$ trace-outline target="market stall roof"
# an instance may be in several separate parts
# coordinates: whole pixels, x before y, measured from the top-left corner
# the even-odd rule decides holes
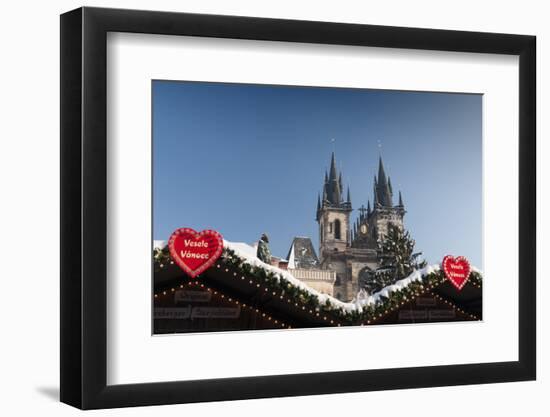
[[[283,315],[289,321],[315,326],[363,324],[370,322],[369,318],[378,317],[397,307],[406,300],[422,295],[428,291],[481,318],[481,272],[474,268],[468,283],[459,292],[446,280],[439,265],[430,265],[387,287],[372,295],[362,292],[351,302],[343,302],[331,296],[317,291],[293,276],[291,272],[264,263],[256,257],[254,248],[248,244],[224,241],[224,250],[222,255],[214,265],[196,279],[204,281],[221,291],[225,291],[237,298],[245,300],[254,300],[273,311]],[[168,252],[161,242],[155,244],[155,290],[172,286],[190,279],[171,260]]]

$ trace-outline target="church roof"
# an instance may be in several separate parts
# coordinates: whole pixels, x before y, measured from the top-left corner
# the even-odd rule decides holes
[[[305,269],[318,268],[320,263],[315,251],[313,244],[310,238],[306,237],[295,237],[292,242],[287,258],[289,263],[288,267],[292,269]]]

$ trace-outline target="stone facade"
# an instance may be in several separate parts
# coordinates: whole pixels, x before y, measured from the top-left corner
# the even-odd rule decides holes
[[[298,268],[296,269],[289,269],[293,276],[319,292],[334,296],[334,286],[336,279],[336,274],[334,271],[318,269],[304,269]]]
[[[343,301],[351,301],[356,295],[369,277],[380,265],[379,245],[387,235],[390,224],[404,229],[403,217],[406,213],[400,191],[397,204],[393,205],[393,191],[390,178],[386,174],[381,157],[379,161],[378,175],[374,177],[373,204],[368,200],[366,209],[363,204],[352,222],[351,216],[353,211],[349,187],[344,200],[342,176],[336,168],[335,157],[333,152],[329,172],[325,173],[322,198],[320,194],[317,203],[316,218],[319,229],[319,258],[309,237],[296,237],[293,241],[287,257],[289,270],[294,276],[318,291],[331,295]]]
[[[373,203],[372,208],[369,200],[366,208],[362,205],[358,210],[359,214],[355,221],[351,221],[352,206],[349,188],[348,187],[346,200],[342,199],[342,175],[337,172],[334,154],[332,154],[330,173],[325,174],[323,197],[318,197],[316,218],[319,226],[319,269],[333,271],[336,275],[333,291],[335,297],[344,301],[351,301],[363,285],[362,281],[381,265],[378,251],[379,243],[383,241],[390,224],[404,229],[403,220],[405,211],[400,192],[397,206],[393,204],[393,192],[390,178],[386,176],[382,160],[379,159],[378,175],[374,177]]]
[[[292,243],[287,256],[287,270],[296,278],[300,280],[312,288],[320,292],[333,296],[334,285],[336,280],[336,272],[329,270],[320,268],[320,263],[310,238],[306,237],[295,237]]]

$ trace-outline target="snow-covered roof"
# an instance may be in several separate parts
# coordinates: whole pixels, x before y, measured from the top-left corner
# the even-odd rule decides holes
[[[154,240],[153,243],[153,249],[163,249],[167,244],[167,242],[163,240]]]
[[[436,264],[430,265],[415,271],[407,277],[392,284],[371,295],[366,294],[364,291],[359,293],[357,297],[351,302],[344,302],[332,296],[319,292],[293,276],[291,272],[279,268],[265,263],[257,258],[255,248],[249,244],[224,240],[224,247],[232,251],[245,262],[251,266],[261,268],[268,272],[270,272],[278,279],[283,279],[294,286],[304,290],[312,295],[316,296],[320,304],[326,304],[327,300],[334,307],[338,308],[348,313],[357,312],[361,312],[363,308],[381,302],[383,298],[389,298],[391,293],[402,290],[414,282],[421,282],[428,275],[441,270],[440,265]],[[155,241],[154,247],[162,248],[166,246],[166,242],[162,241]],[[479,269],[472,267],[472,271],[482,274]]]
[[[325,304],[327,299],[330,303],[347,311],[351,311],[354,309],[350,303],[345,303],[333,297],[315,290],[296,278],[288,271],[265,263],[258,259],[255,254],[251,257],[250,246],[244,243],[235,243],[224,240],[224,247],[231,250],[239,257],[251,266],[262,268],[267,271],[273,273],[278,278],[283,278],[296,287],[303,289],[316,296],[321,304]]]
[[[257,258],[254,253],[251,257],[251,252],[244,243],[235,243],[224,240],[224,247],[234,251],[236,255],[243,259],[249,264],[256,267],[260,267],[269,272],[274,273],[276,277],[282,277],[296,287],[303,289],[316,296],[321,304],[325,304],[327,300],[334,306],[347,312],[362,311],[364,307],[378,303],[382,297],[389,298],[391,293],[402,289],[416,281],[422,281],[424,277],[432,273],[440,271],[440,264],[429,265],[424,268],[415,271],[407,277],[398,281],[391,285],[385,287],[378,292],[371,295],[356,298],[356,300],[347,303],[329,295],[317,291],[293,276],[291,272],[266,264]],[[477,269],[471,268],[476,271]]]

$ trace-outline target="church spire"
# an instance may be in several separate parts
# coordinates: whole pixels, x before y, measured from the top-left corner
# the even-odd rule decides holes
[[[403,203],[401,191],[399,191],[399,199],[398,206],[403,207],[404,207],[404,204]]]
[[[337,172],[335,160],[335,155],[333,151],[332,153],[331,160],[330,173],[329,177],[329,181],[336,181],[337,179]]]
[[[349,210],[351,211],[351,196],[349,186],[345,190],[343,180],[343,173],[337,169],[336,162],[335,153],[332,151],[329,170],[325,170],[324,182],[322,190],[322,195],[320,199],[320,211],[328,207]]]
[[[387,181],[385,172],[383,164],[382,158],[383,157],[379,156],[378,179],[379,184],[387,184]]]
[[[378,197],[379,202],[382,206],[389,207],[393,205],[392,201],[391,182],[388,183],[381,156],[379,157],[378,180],[376,186]]]
[[[336,167],[335,156],[334,152],[332,152],[330,169],[326,183],[325,187],[326,189],[327,199],[331,205],[339,205],[341,202],[341,193],[342,193],[340,181]]]

